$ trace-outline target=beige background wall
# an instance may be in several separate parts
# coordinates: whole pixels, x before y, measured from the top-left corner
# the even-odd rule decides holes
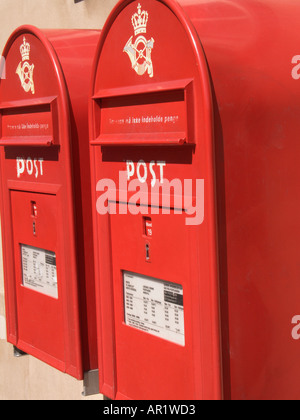
[[[52,399],[59,400],[65,399],[76,400],[102,399],[100,395],[93,397],[82,397],[83,383],[61,373],[30,356],[14,359],[12,346],[6,342],[4,291],[2,265],[2,252],[0,252],[0,382],[0,400],[11,400],[15,399],[28,400]],[[80,28],[101,29],[107,17],[117,0],[84,0],[76,5],[73,0],[0,0],[0,51],[2,51],[9,36],[19,25],[28,24],[34,25],[40,28]]]

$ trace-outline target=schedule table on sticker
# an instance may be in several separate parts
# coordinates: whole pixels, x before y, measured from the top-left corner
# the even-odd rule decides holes
[[[127,272],[123,272],[124,286],[125,323],[130,326],[175,343],[181,345],[185,345],[184,323],[183,289],[181,285]]]
[[[28,288],[44,294],[54,298],[58,298],[57,274],[56,265],[56,256],[54,252],[44,250],[25,245],[21,245],[22,266],[23,276],[23,285]]]

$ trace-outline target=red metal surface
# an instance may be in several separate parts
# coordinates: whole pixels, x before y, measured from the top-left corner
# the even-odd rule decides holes
[[[8,340],[22,350],[81,380],[84,371],[97,368],[94,286],[89,166],[87,111],[87,100],[91,65],[99,35],[98,31],[42,31],[30,26],[19,27],[11,36],[3,52],[6,62],[6,78],[0,82],[0,100],[1,211],[3,242],[6,306]],[[56,268],[57,287],[44,284],[45,278],[55,279]],[[49,253],[43,262],[39,260],[39,251]],[[35,270],[30,282],[25,276]],[[35,267],[28,267],[35,258]],[[35,254],[30,254],[33,247]]]
[[[222,307],[224,389],[226,398],[239,399],[299,399],[299,341],[292,338],[292,318],[299,313],[299,242],[300,227],[298,214],[300,209],[299,190],[298,94],[299,90],[297,59],[299,48],[295,34],[298,23],[299,3],[291,1],[235,1],[182,2],[200,37],[208,63],[214,95],[219,240]]]
[[[298,117],[299,49],[297,37],[299,7],[294,1],[240,0],[159,0],[127,1],[119,2],[104,27],[96,58],[90,114],[93,207],[97,205],[101,193],[98,182],[102,178],[112,179],[118,185],[119,170],[126,171],[126,160],[135,179],[138,162],[144,160],[150,173],[151,162],[165,161],[164,174],[166,179],[205,179],[205,221],[199,226],[183,226],[179,216],[152,216],[152,237],[142,237],[142,215],[94,215],[99,330],[100,384],[102,392],[113,398],[198,398],[259,399],[299,399],[299,276],[299,164]],[[178,283],[182,284],[185,315],[185,346],[181,347],[126,325],[121,269]],[[142,47],[136,44],[131,19],[138,10],[139,2],[148,15],[146,40],[154,39],[151,51],[152,66],[134,52]],[[141,118],[143,114],[166,115],[167,109],[179,116],[180,125],[171,129],[142,124],[128,126],[122,122],[127,117]],[[190,100],[187,113],[167,95],[165,104],[160,98],[174,90],[181,91]],[[152,262],[147,262],[142,249],[147,242]],[[218,320],[218,293],[220,297],[220,324]],[[219,335],[221,331],[222,345],[219,353]],[[150,99],[153,92],[157,93],[156,99]],[[185,114],[189,125],[185,128]],[[151,176],[146,183],[150,187]]]

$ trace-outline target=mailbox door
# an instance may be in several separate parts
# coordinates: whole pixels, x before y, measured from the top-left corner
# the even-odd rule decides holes
[[[103,30],[96,59],[90,117],[95,246],[97,281],[97,300],[101,391],[110,398],[123,399],[187,399],[218,398],[222,397],[216,239],[211,91],[206,63],[198,37],[178,4],[172,1],[145,0],[141,2],[124,0],[115,8]],[[113,63],[117,63],[113,72],[109,71]]]
[[[145,218],[141,215],[124,215],[118,214],[111,217],[111,232],[113,263],[113,280],[115,308],[116,360],[118,383],[118,398],[130,395],[132,399],[159,399],[163,395],[165,399],[188,399],[193,393],[195,382],[193,367],[193,350],[190,326],[193,319],[191,280],[192,273],[190,268],[189,259],[192,243],[189,233],[185,228],[185,216],[169,215],[151,215],[152,233],[151,238],[147,237],[144,230]]]
[[[59,361],[64,359],[62,342],[64,342],[64,329],[61,321],[63,314],[62,300],[58,298],[62,295],[61,285],[57,284],[61,276],[58,256],[62,254],[59,248],[61,234],[58,230],[59,220],[57,197],[53,195],[16,191],[11,191],[11,198],[14,240],[14,249],[16,276],[17,317],[19,344],[29,352],[39,352],[47,354]]]

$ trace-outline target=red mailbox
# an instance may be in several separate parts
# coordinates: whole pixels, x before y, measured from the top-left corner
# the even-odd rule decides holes
[[[221,373],[215,204],[213,138],[213,109],[209,76],[206,60],[195,29],[176,2],[146,0],[141,1],[123,1],[114,9],[103,30],[95,62],[91,108],[91,148],[96,264],[98,295],[100,346],[99,354],[101,391],[110,398],[151,399],[221,398]],[[205,202],[202,194],[205,180]]]
[[[1,199],[7,327],[8,341],[23,351],[79,379],[83,379],[83,372],[97,368],[96,332],[90,186],[89,152],[86,139],[88,135],[87,112],[88,92],[92,62],[99,35],[98,31],[49,30],[44,32],[30,26],[23,26],[16,30],[9,39],[3,53],[6,65],[6,78],[0,82],[0,119]]]
[[[179,0],[124,0],[116,6],[104,27],[96,56],[90,105],[90,134],[95,243],[100,375],[101,391],[110,398],[149,399],[298,399],[300,375],[299,352],[299,281],[300,275],[299,252],[299,140],[299,46],[295,35],[298,25],[299,6],[292,1],[242,0]]]

